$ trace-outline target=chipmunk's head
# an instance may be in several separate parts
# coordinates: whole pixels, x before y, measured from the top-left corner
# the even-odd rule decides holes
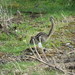
[[[54,17],[52,16],[50,16],[50,21],[54,20]]]

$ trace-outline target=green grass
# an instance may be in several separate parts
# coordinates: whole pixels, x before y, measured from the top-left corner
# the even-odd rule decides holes
[[[11,75],[16,74],[21,75],[25,74],[32,75],[42,75],[40,74],[45,75],[56,75],[56,73],[59,73],[54,70],[49,70],[48,68],[42,69],[40,65],[39,67],[36,66],[40,64],[37,62],[17,62],[11,63],[13,62],[7,64],[1,65],[0,63],[0,74],[3,73],[3,75],[8,74],[6,75]],[[60,75],[61,75],[63,74],[59,72]]]
[[[66,0],[62,1],[64,0],[59,1],[61,0],[55,0],[57,1],[53,0],[55,1],[49,0],[44,1],[46,0],[41,1],[43,0],[39,1],[41,0],[31,0],[33,1],[29,0],[21,0],[23,1],[19,0],[8,0],[4,1],[0,1],[2,2],[0,4],[3,5],[4,9],[5,8],[7,7],[10,11],[12,8],[14,14],[16,11],[16,10],[25,11],[39,12],[48,13],[52,14],[56,14],[59,13],[57,14],[62,13],[62,11],[68,14],[73,14],[75,11],[75,7],[74,3],[70,2],[70,5],[68,5],[69,1]]]
[[[13,0],[9,1],[10,0],[4,0],[6,1],[1,1],[0,5],[1,5],[5,8],[9,10],[9,15],[11,12],[14,13],[16,12],[16,10],[24,11],[39,12],[43,12],[46,14],[42,14],[40,17],[33,19],[31,19],[29,14],[23,13],[24,17],[25,16],[24,20],[25,20],[23,24],[18,24],[20,25],[14,24],[13,25],[13,26],[17,26],[17,28],[18,32],[17,30],[18,37],[17,37],[14,35],[13,34],[7,35],[4,33],[0,33],[0,51],[4,52],[13,53],[17,55],[21,53],[20,52],[26,49],[27,47],[28,49],[30,45],[32,47],[34,46],[29,44],[30,37],[35,35],[39,32],[44,32],[48,33],[50,28],[51,23],[50,22],[49,20],[50,16],[53,16],[59,20],[61,20],[64,18],[60,15],[63,14],[64,14],[65,17],[67,17],[71,15],[74,16],[75,14],[75,10],[74,10],[75,8],[69,7],[65,4],[65,2],[64,0],[62,4],[62,0],[57,0],[54,2],[50,0],[51,1],[47,0],[48,1],[44,0],[43,1],[37,0],[31,0],[33,1],[27,0],[15,0],[17,1]],[[73,35],[70,33],[74,31],[74,28],[70,28],[72,27],[68,25],[69,28],[65,29],[65,25],[66,27],[67,25],[65,22],[64,24],[60,23],[61,24],[56,24],[55,28],[55,32],[54,33],[51,37],[50,40],[45,43],[43,43],[43,46],[47,48],[53,48],[53,50],[55,46],[57,48],[61,47],[62,43],[72,42],[71,41],[71,39]],[[0,70],[4,69],[9,70],[9,68],[11,73],[7,74],[9,75],[13,75],[13,72],[11,70],[15,69],[15,68],[14,64],[16,65],[16,69],[19,69],[19,65],[20,67],[24,72],[24,70],[27,71],[26,69],[31,66],[37,65],[37,62],[16,62],[18,63],[10,63],[3,65],[0,64]],[[43,75],[55,75],[56,72],[54,71],[35,71],[31,73],[33,74],[31,75],[40,75],[40,72]],[[23,38],[22,39],[20,42],[19,38]],[[70,37],[68,36],[69,34],[70,36]],[[63,37],[62,35],[63,32]]]
[[[38,64],[38,62],[33,63],[35,62],[10,62],[12,63],[8,63],[4,65],[1,65],[0,63],[0,72],[4,70],[7,71],[8,71],[10,72],[6,75],[13,75],[14,73],[15,71],[16,73],[16,69],[17,70],[21,72],[24,71],[25,73],[26,68],[27,70],[29,66],[34,66]]]
[[[45,75],[55,75],[56,72],[55,71],[43,70],[38,69],[42,67],[39,66],[39,67],[36,66],[40,63],[36,62],[16,62],[12,63],[13,62],[3,65],[0,64],[0,75],[2,71],[4,73],[5,70],[7,74],[8,75],[13,75],[14,73],[20,75],[18,74],[22,75],[20,74],[27,74],[25,73],[32,75],[42,75],[40,74]],[[35,68],[35,69],[34,70],[34,68]]]
[[[0,41],[2,44],[0,46],[0,51],[13,53],[17,54],[21,53],[19,52],[22,51],[26,49],[27,48],[29,48],[29,46],[33,46],[34,45],[29,45],[30,37],[35,35],[39,32],[43,32],[48,33],[50,28],[51,22],[50,24],[49,17],[50,15],[49,14],[32,20],[28,19],[30,20],[29,21],[25,21],[25,23],[23,24],[17,25],[18,27],[18,33],[17,31],[18,37],[17,37],[14,35],[13,34],[7,35],[5,33],[1,33],[0,40],[2,41]],[[65,43],[70,42],[69,37],[67,37],[67,32],[66,31],[64,28],[64,26],[68,26],[67,25],[65,22],[64,24],[60,24],[55,26],[55,31],[53,35],[51,36],[50,40],[45,43],[43,43],[43,46],[49,48],[53,48],[53,44],[58,48],[59,47],[63,44],[61,43]],[[72,29],[71,30],[70,28],[70,32],[69,30],[68,28],[67,30],[69,33],[68,34],[71,33]],[[22,40],[20,41],[19,39],[21,36]],[[58,18],[60,19],[63,17]],[[63,33],[63,37],[62,34],[61,33]],[[24,37],[22,37],[23,34]],[[27,17],[29,18],[29,16]]]
[[[50,14],[47,14],[43,16],[35,19],[30,19],[29,16],[26,15],[27,19],[24,24],[16,25],[17,27],[18,32],[17,30],[18,37],[17,37],[14,35],[13,34],[7,35],[5,33],[1,33],[0,39],[2,44],[0,46],[0,51],[10,52],[13,53],[17,53],[17,55],[20,51],[24,50],[29,47],[29,45],[30,37],[35,35],[39,32],[43,32],[48,33],[50,28],[51,24],[49,20],[49,18]],[[60,24],[55,26],[55,31],[53,35],[51,37],[49,41],[43,44],[44,46],[49,48],[53,47],[51,43],[55,43],[53,44],[57,46],[55,47],[60,47],[62,43],[70,42],[69,41],[68,37],[69,38],[68,36],[67,40],[65,34],[67,34],[65,31],[64,26],[67,25],[66,23],[62,24],[63,23]],[[62,19],[62,17],[60,17],[57,15],[55,16],[54,14],[52,15],[56,17],[58,16],[58,19]],[[63,30],[63,35],[64,33],[63,38],[61,34],[61,33]],[[21,36],[22,40],[20,41],[19,39]],[[62,41],[61,38],[62,37]],[[32,44],[31,46],[33,46]]]

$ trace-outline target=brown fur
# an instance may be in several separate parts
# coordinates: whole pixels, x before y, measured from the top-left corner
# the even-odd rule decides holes
[[[54,21],[53,17],[50,17],[50,20],[52,25],[50,30],[48,34],[47,34],[43,32],[41,32],[36,35],[31,37],[30,42],[30,44],[35,44],[33,43],[38,44],[40,42],[44,42],[52,35],[54,27]]]

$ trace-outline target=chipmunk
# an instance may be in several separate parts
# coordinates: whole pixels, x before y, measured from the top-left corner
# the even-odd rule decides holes
[[[43,42],[47,41],[48,38],[52,35],[54,28],[55,23],[54,22],[54,18],[52,17],[50,17],[50,20],[52,25],[50,29],[48,34],[44,33],[45,32],[40,32],[36,35],[31,37],[30,42],[30,44],[35,44],[33,43],[38,44],[39,42]]]

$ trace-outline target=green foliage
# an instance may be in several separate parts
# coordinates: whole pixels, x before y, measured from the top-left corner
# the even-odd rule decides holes
[[[38,65],[40,64],[37,62],[18,62],[20,63],[16,62],[12,63],[13,62],[7,64],[3,64],[5,65],[0,64],[0,71],[3,71],[1,72],[6,71],[8,72],[5,72],[9,75],[13,75],[15,73],[21,75],[26,74],[26,73],[30,75],[30,74],[33,75],[42,75],[40,74],[45,75],[55,75],[56,73],[56,71],[53,71],[49,70],[51,71],[47,70],[42,70],[38,69],[42,67],[41,66],[37,68],[37,64]],[[34,68],[35,68],[35,69],[34,70]]]
[[[43,12],[47,14],[40,14],[40,17],[33,19],[31,19],[29,14],[24,14],[26,13],[22,14],[25,16],[24,20],[25,18],[25,22],[22,24],[18,24],[20,25],[15,24],[11,25],[14,26],[12,27],[17,26],[17,30],[19,31],[15,32],[18,34],[18,37],[17,37],[14,35],[13,34],[7,35],[4,33],[0,33],[0,51],[11,53],[20,54],[21,51],[26,50],[24,49],[31,47],[29,46],[33,47],[33,45],[30,45],[29,42],[31,36],[33,36],[39,32],[43,31],[44,32],[48,33],[50,28],[51,23],[50,22],[49,20],[50,16],[53,16],[59,20],[62,20],[63,16],[62,18],[61,14],[64,14],[64,16],[75,15],[75,5],[74,3],[75,1],[71,0],[10,0],[12,1],[7,0],[3,0],[0,4],[1,5],[6,9],[6,8],[10,11],[11,9],[12,13],[14,13],[18,10],[22,11],[20,12],[24,11],[39,12]],[[50,40],[45,43],[43,43],[43,46],[47,48],[52,48],[56,47],[57,48],[61,46],[63,42],[64,43],[70,42],[69,38],[67,34],[69,34],[68,28],[66,33],[66,30],[64,28],[65,25],[66,27],[67,23],[63,24],[62,23],[57,25],[56,26],[55,33],[51,36]],[[22,63],[18,63],[22,69],[26,69],[29,66],[34,65],[36,65],[30,62],[20,62]],[[10,64],[2,65],[0,65],[0,69],[1,67],[4,68],[11,69],[12,71],[13,67],[13,65],[11,62]],[[45,75],[55,75],[55,71],[49,72],[51,71],[42,73],[41,71],[41,75],[43,73]],[[32,75],[39,75],[39,73],[37,72],[33,72]],[[23,40],[19,40],[20,37]],[[70,29],[71,32],[74,30]],[[63,37],[62,35],[61,33],[63,33]],[[61,31],[64,30],[63,32]],[[70,1],[72,2],[69,2]]]
[[[8,39],[8,37],[5,33],[1,33],[3,34],[0,34],[0,40],[4,40],[4,41]]]
[[[5,8],[7,3],[7,8],[8,6],[9,10],[14,10],[14,11],[18,10],[23,11],[27,11],[38,12],[51,13],[56,13],[64,11],[70,11],[70,12],[75,10],[75,4],[73,0],[40,0],[42,1],[38,0],[21,0],[23,1],[19,0],[13,0],[9,1],[11,0],[6,0],[5,2],[4,0],[4,5],[2,1],[0,4],[2,3],[2,4]]]

